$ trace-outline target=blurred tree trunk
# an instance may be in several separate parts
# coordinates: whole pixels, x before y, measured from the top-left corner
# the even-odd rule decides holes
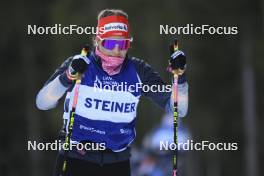
[[[240,50],[242,61],[242,78],[243,100],[243,118],[244,122],[245,142],[245,152],[244,150],[245,156],[245,175],[252,176],[258,176],[258,165],[257,150],[258,152],[257,143],[257,137],[256,112],[255,107],[256,109],[255,92],[255,79],[254,70],[251,62],[253,58],[254,31],[251,29],[254,29],[254,25],[250,22],[254,21],[254,17],[249,17],[247,18],[243,18],[243,26],[241,46]]]
[[[261,0],[260,4],[261,2],[261,8],[262,18],[261,25],[262,31],[260,32],[264,33],[264,1],[262,0]]]
[[[27,135],[26,139],[33,142],[34,140],[38,142],[40,139],[40,117],[37,113],[35,106],[35,95],[31,92],[35,92],[36,88],[35,86],[36,84],[36,77],[39,73],[37,71],[36,65],[34,61],[35,59],[33,49],[32,47],[25,43],[23,43],[21,49],[23,61],[23,65],[24,79],[27,86],[25,90],[25,94],[26,100],[24,107],[25,105],[25,114],[27,122]],[[30,150],[29,153],[29,169],[30,171],[28,175],[31,176],[41,176],[45,174],[42,169],[41,164],[41,156],[39,152],[40,151],[36,151]]]

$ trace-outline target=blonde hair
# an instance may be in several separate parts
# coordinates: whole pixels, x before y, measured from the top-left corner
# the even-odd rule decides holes
[[[100,11],[98,15],[97,20],[98,20],[104,17],[115,15],[122,16],[128,19],[128,14],[122,10],[120,9],[105,9],[101,11]]]

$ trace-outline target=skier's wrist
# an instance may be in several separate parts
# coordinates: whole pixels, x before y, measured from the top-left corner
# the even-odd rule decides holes
[[[185,71],[183,74],[178,76],[178,84],[185,84],[183,83],[187,82],[186,75]]]
[[[66,71],[65,71],[60,75],[59,79],[63,86],[68,87],[73,84],[74,80],[75,80],[73,76],[72,77],[68,71],[67,69]]]

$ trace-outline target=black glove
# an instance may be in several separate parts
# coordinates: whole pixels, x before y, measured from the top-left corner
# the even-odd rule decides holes
[[[178,69],[185,70],[186,66],[186,57],[184,53],[182,51],[178,50],[174,52],[170,57],[170,66],[172,70]]]
[[[168,65],[167,71],[171,72],[173,74],[177,74],[178,76],[178,83],[181,84],[185,83],[186,81],[186,76],[185,72],[186,66],[186,57],[184,53],[182,51],[178,50],[178,42],[176,38],[172,43],[169,48],[170,50],[169,67]]]
[[[66,87],[67,87],[73,84],[73,83],[78,77],[78,73],[82,74],[83,73],[84,73],[87,68],[89,63],[90,63],[89,59],[85,56],[81,55],[75,55],[68,68],[59,78],[62,84]]]
[[[86,70],[88,65],[86,60],[88,60],[87,57],[79,55],[78,55],[74,56],[74,57],[68,69],[68,70],[71,76],[72,75],[76,75],[78,73],[82,74]]]

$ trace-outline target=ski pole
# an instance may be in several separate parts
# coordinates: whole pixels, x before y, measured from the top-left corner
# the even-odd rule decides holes
[[[64,159],[62,169],[62,174],[59,176],[65,176],[66,174],[67,162],[68,152],[70,148],[70,139],[72,134],[74,121],[75,112],[77,104],[78,96],[79,92],[79,88],[81,81],[81,76],[78,72],[77,74],[78,74],[75,84],[74,95],[72,109],[70,113],[70,119],[68,127],[68,132],[65,140],[65,144],[64,155]],[[88,46],[86,46],[82,49],[81,54],[81,55],[86,56],[88,53]]]
[[[174,129],[174,142],[177,146],[175,151],[173,153],[173,176],[176,176],[177,174],[177,168],[178,146],[178,70],[172,70],[173,76],[172,85],[173,83],[173,92],[172,90],[173,98],[173,119]],[[170,45],[170,53],[171,55],[176,51],[178,50],[178,41],[175,39],[173,43],[173,44]]]

